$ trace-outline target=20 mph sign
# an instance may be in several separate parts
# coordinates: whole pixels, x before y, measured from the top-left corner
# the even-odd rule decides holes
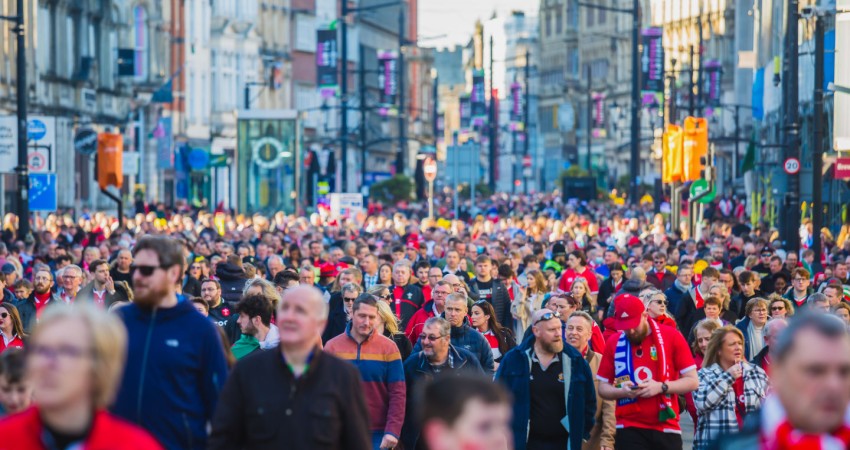
[[[800,169],[800,161],[797,159],[792,157],[785,160],[783,168],[786,173],[790,175],[794,175],[799,173]]]

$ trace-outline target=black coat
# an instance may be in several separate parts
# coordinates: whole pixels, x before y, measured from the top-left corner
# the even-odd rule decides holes
[[[507,289],[500,279],[492,279],[492,297],[490,302],[494,308],[498,321],[502,326],[509,327],[513,327],[513,319],[510,312],[511,302],[510,296]],[[476,278],[472,280],[469,284],[473,297],[477,299],[481,298]]]
[[[416,450],[421,432],[420,425],[416,419],[415,406],[421,404],[422,400],[417,397],[418,393],[417,389],[421,389],[422,385],[434,379],[435,375],[430,363],[422,351],[413,354],[404,361],[404,367],[407,397],[405,418],[400,440],[405,450]],[[476,356],[461,348],[449,345],[450,365],[439,374],[441,377],[463,375],[479,375],[484,376],[484,372],[481,367]]]
[[[222,297],[225,301],[235,303],[239,301],[247,281],[245,277],[244,272],[241,268],[229,263],[220,263],[216,268],[216,276],[218,277],[222,292]]]
[[[391,335],[385,331],[384,336],[390,339],[395,343],[399,350],[403,362],[411,355],[413,345],[404,333],[396,333]]]
[[[208,444],[209,450],[265,449],[312,450],[316,449],[337,450],[371,450],[371,438],[369,417],[359,372],[354,366],[317,349],[305,375],[296,380],[285,363],[279,350],[265,350],[250,354],[239,361],[228,378],[221,393],[212,423],[212,429]]]
[[[323,345],[327,343],[331,339],[345,332],[346,327],[348,323],[348,319],[342,306],[338,307],[331,307],[326,326],[322,336]]]
[[[400,330],[405,330],[410,319],[425,303],[424,296],[419,286],[413,284],[409,284],[403,287],[401,298],[397,299],[390,303],[390,307],[394,314],[397,312],[397,307],[400,312],[398,315],[400,320],[399,327]],[[389,286],[390,296],[395,296],[395,290],[396,286]]]

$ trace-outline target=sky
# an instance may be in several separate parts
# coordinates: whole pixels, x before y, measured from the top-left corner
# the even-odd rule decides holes
[[[443,48],[466,44],[474,31],[474,24],[477,19],[488,20],[496,10],[502,16],[509,14],[513,10],[523,10],[528,14],[536,16],[539,0],[418,0],[420,46],[429,47]]]

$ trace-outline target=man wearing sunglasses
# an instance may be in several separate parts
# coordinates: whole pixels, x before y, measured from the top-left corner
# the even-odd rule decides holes
[[[362,293],[362,289],[359,284],[353,283],[347,283],[342,286],[340,297],[340,302],[341,306],[331,306],[331,310],[328,318],[328,322],[322,335],[322,342],[325,344],[332,339],[344,333],[351,320],[352,306],[357,298]]]
[[[568,448],[581,449],[583,441],[588,439],[594,425],[597,406],[593,377],[589,365],[579,351],[569,345],[565,345],[562,335],[562,322],[558,313],[543,309],[533,312],[531,330],[533,335],[505,355],[496,374],[496,380],[504,383],[514,396],[512,424],[515,450],[551,450]]]
[[[146,429],[166,448],[206,449],[207,423],[211,420],[220,390],[227,377],[228,372],[219,331],[211,321],[197,312],[191,302],[177,300],[176,288],[182,276],[184,259],[182,249],[174,239],[164,236],[143,236],[134,248],[134,302],[117,310],[127,328],[128,350],[125,368],[113,409],[117,415]]]
[[[451,325],[449,321],[441,317],[432,317],[426,321],[420,338],[421,351],[415,351],[404,363],[404,367],[407,395],[406,410],[401,439],[405,449],[415,449],[420,437],[420,429],[415,416],[415,399],[418,386],[437,377],[449,377],[463,375],[483,376],[484,373],[477,358],[467,350],[456,347],[450,343]]]
[[[666,269],[667,258],[665,252],[658,251],[652,255],[653,267],[647,274],[647,282],[656,287],[656,289],[663,291],[669,289],[673,285],[676,280],[676,276],[671,272]]]

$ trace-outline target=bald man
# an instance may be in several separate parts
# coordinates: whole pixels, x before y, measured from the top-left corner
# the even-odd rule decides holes
[[[317,343],[327,322],[328,308],[319,290],[312,286],[300,285],[284,292],[277,311],[277,324],[280,336],[280,350],[261,352],[241,360],[234,369],[223,389],[213,421],[209,449],[249,448],[256,449],[286,448],[307,450],[322,446],[339,449],[366,450],[371,448],[368,413],[358,371],[355,367],[329,354],[323,353]]]

